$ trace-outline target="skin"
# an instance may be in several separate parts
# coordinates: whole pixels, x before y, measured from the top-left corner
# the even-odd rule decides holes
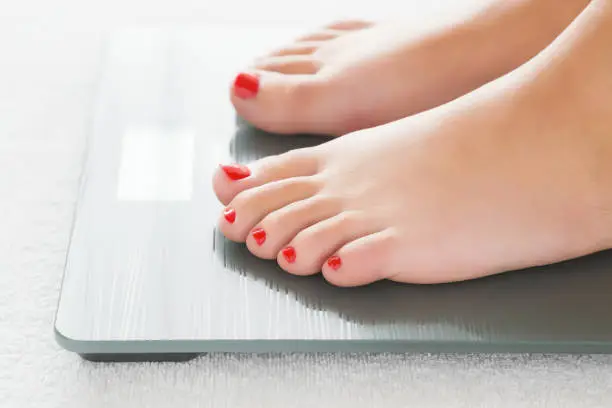
[[[469,18],[455,23],[426,30],[412,30],[401,24],[343,21],[324,28],[255,61],[249,72],[260,77],[260,86],[256,97],[246,97],[234,87],[231,91],[231,99],[239,115],[259,128],[276,133],[310,133],[336,136],[386,123],[436,107],[473,90],[511,71],[530,59],[553,41],[585,7],[589,0],[499,0]]]
[[[321,272],[330,283],[341,286],[363,285],[382,279],[414,283],[435,283],[466,280],[516,269],[556,262],[612,247],[612,45],[612,0],[594,0],[548,48],[517,70],[443,106],[381,126],[355,132],[316,147],[301,149],[255,162],[248,177],[231,180],[221,168],[214,174],[214,189],[220,201],[237,214],[232,223],[220,215],[219,228],[228,239],[244,243],[255,256],[276,260],[286,272],[303,276]],[[259,227],[266,232],[266,241],[259,245],[250,232]],[[281,253],[289,245],[297,255],[291,263]],[[326,260],[338,256],[342,265],[333,267]]]

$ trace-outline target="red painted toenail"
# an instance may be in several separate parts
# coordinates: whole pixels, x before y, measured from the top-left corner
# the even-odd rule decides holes
[[[240,73],[236,78],[234,82],[234,92],[239,98],[246,99],[254,98],[257,94],[259,89],[259,78],[255,75],[244,73]]]
[[[266,232],[261,228],[257,228],[252,231],[251,234],[255,240],[257,244],[261,246],[265,241],[266,239]]]
[[[226,220],[230,223],[234,223],[236,218],[236,211],[232,208],[226,208],[224,211],[224,216]]]
[[[247,166],[236,164],[232,164],[230,165],[220,165],[221,168],[230,179],[235,180],[239,180],[250,176],[251,172]]]
[[[327,261],[328,266],[334,270],[337,270],[342,266],[342,262],[340,257],[336,256],[331,256]]]
[[[248,177],[252,174],[248,167],[241,164],[230,164],[228,165],[221,165],[221,168],[228,177],[233,180],[240,180]]]
[[[288,263],[294,263],[296,259],[296,252],[294,248],[290,246],[288,247],[287,247],[282,250],[282,254],[285,259]]]

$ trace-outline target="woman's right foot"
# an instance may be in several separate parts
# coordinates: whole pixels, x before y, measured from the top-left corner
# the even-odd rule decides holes
[[[238,75],[231,90],[231,99],[239,115],[258,128],[275,133],[308,133],[335,136],[393,121],[446,103],[514,69],[535,55],[552,41],[584,8],[588,0],[524,0],[509,2],[502,1],[460,24],[424,34],[411,32],[404,26],[353,21],[340,22],[308,36],[256,62],[253,69]]]

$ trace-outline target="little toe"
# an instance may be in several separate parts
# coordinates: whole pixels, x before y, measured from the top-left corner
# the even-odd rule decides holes
[[[337,250],[346,243],[377,231],[376,225],[362,213],[346,211],[311,226],[298,233],[295,237],[287,246],[292,248],[296,255],[291,259],[286,259],[282,249],[277,258],[279,265],[287,272],[298,275],[311,275],[321,271],[323,263]]]
[[[260,258],[275,259],[280,251],[301,231],[320,221],[337,215],[341,210],[340,201],[333,198],[320,195],[316,195],[305,200],[294,202],[276,211],[269,213],[253,230],[246,241],[247,246],[252,253]],[[263,235],[261,231],[265,231],[265,241],[260,240]]]
[[[375,234],[368,235],[348,243],[332,254],[323,264],[322,272],[326,280],[333,285],[347,287],[364,285],[388,278],[395,272],[391,268],[393,264],[393,253],[398,249],[397,238],[389,229]]]
[[[220,230],[228,239],[238,242],[244,242],[248,235],[265,216],[291,203],[309,198],[319,191],[321,183],[314,177],[297,177],[268,183],[261,186],[243,191],[235,197],[224,210],[219,220]],[[264,231],[262,244],[267,235]]]
[[[284,56],[277,56],[260,59],[256,64],[255,68],[264,71],[276,72],[289,75],[309,75],[317,73],[320,67],[320,63],[311,55],[286,55]]]
[[[326,97],[329,86],[327,77],[320,74],[295,74],[289,75],[268,71],[260,71],[256,74],[241,73],[237,76],[232,87],[230,98],[238,115],[251,124],[265,131],[280,134],[294,134],[303,132],[325,134],[329,131],[327,118],[330,114],[327,107],[330,103]],[[315,70],[313,66],[307,69]],[[304,62],[298,64],[309,64]]]
[[[220,165],[213,175],[213,188],[217,197],[222,204],[227,205],[240,192],[275,181],[297,177],[310,176],[316,174],[319,164],[316,156],[311,153],[312,149],[297,149],[280,155],[271,156],[261,159],[247,166],[238,164]]]

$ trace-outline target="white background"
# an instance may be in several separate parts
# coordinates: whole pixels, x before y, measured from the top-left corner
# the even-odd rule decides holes
[[[81,361],[78,357],[60,349],[53,340],[52,325],[76,195],[84,141],[90,125],[93,96],[100,67],[100,50],[104,32],[115,27],[138,24],[198,24],[209,22],[309,21],[314,24],[344,17],[405,17],[415,22],[432,21],[425,18],[453,18],[479,0],[413,1],[247,0],[128,0],[0,0],[0,407],[209,407],[290,407],[346,407],[395,406],[426,407],[612,407],[612,356],[516,356],[344,355],[296,355],[282,356],[215,355],[184,364],[132,364],[98,365]]]

